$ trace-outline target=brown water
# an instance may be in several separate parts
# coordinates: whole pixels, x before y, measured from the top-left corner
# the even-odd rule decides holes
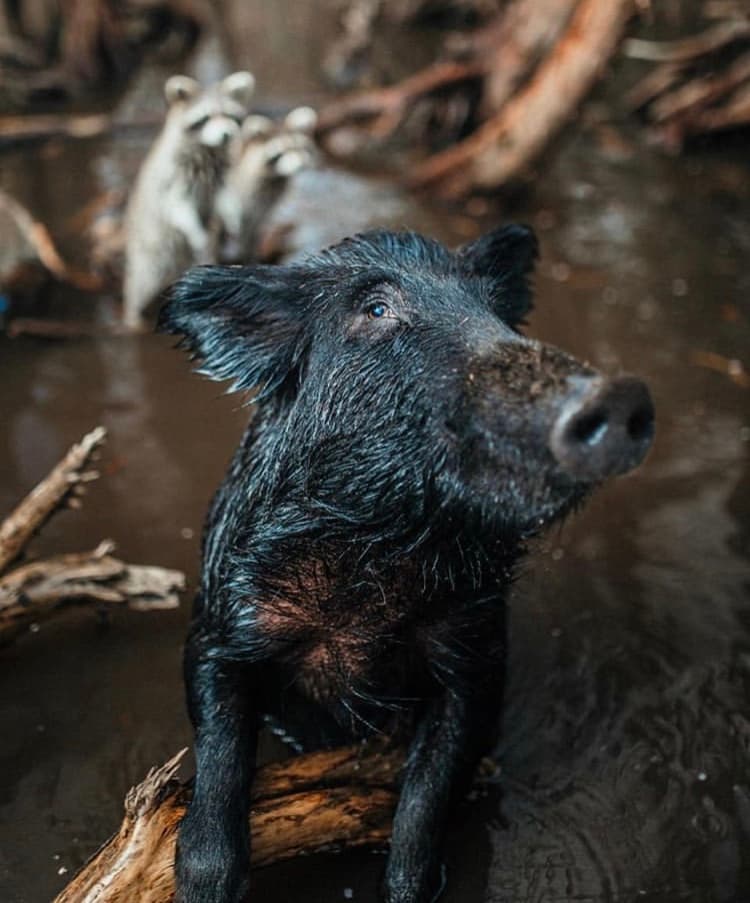
[[[750,395],[727,375],[704,367],[699,351],[750,364],[750,179],[747,142],[671,160],[637,145],[603,149],[592,126],[581,124],[567,135],[514,216],[537,224],[544,251],[530,331],[612,371],[631,370],[650,382],[659,415],[655,448],[641,470],[608,486],[581,513],[541,542],[526,564],[512,600],[510,673],[498,781],[456,814],[447,846],[450,881],[444,903],[526,903],[630,901],[750,902],[750,505],[749,497]],[[191,738],[183,708],[179,661],[189,602],[179,612],[155,614],[70,612],[0,653],[0,901],[47,901],[119,822],[125,790]],[[200,522],[247,415],[219,386],[194,377],[166,339],[149,336],[52,342],[0,339],[0,511],[7,511],[76,439],[99,422],[110,430],[100,481],[93,486],[83,511],[58,514],[33,545],[38,554],[84,549],[111,535],[125,559],[183,568],[195,583]],[[0,156],[0,182],[48,223],[68,254],[80,260],[85,252],[69,217],[95,193],[131,178],[150,136],[135,132],[114,139],[28,148]],[[290,243],[298,253],[368,224],[407,225],[457,243],[478,229],[473,217],[408,197],[392,185],[325,167],[302,178],[278,216],[298,221]],[[268,102],[289,104],[321,96],[313,80],[326,25],[298,3],[286,19],[274,4],[254,4],[254,22],[235,21],[234,62],[254,67]],[[373,903],[383,857],[363,853],[309,858],[258,872],[254,899],[270,903],[332,903],[345,899]],[[103,319],[113,302],[66,296],[44,306]],[[148,69],[135,96],[151,99],[163,73]],[[209,53],[195,67],[219,65]]]

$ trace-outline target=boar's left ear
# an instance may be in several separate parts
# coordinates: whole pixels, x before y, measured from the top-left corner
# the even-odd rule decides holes
[[[517,224],[509,224],[494,230],[458,250],[457,255],[461,269],[471,275],[488,278],[493,284],[493,299],[496,311],[500,317],[511,325],[520,324],[533,307],[530,280],[538,254],[538,244],[535,234],[529,226]]]
[[[230,392],[258,387],[257,399],[267,396],[286,382],[297,368],[304,352],[302,314],[291,301],[298,294],[290,289],[290,275],[287,267],[202,266],[189,269],[164,295],[165,301],[160,311],[157,330],[183,336],[179,346],[188,349],[199,363],[198,372],[217,380],[232,380]]]

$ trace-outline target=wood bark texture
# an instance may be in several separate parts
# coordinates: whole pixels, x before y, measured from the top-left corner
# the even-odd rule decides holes
[[[359,746],[309,754],[259,769],[253,786],[250,818],[254,868],[306,853],[363,846],[386,847],[397,797],[396,782],[403,759],[403,751],[378,745],[371,748]],[[189,800],[190,787],[175,778],[184,750],[160,768],[152,770],[144,781],[126,795],[125,814],[120,830],[104,844],[53,902],[62,903],[168,903],[174,898],[174,861],[177,827]]]

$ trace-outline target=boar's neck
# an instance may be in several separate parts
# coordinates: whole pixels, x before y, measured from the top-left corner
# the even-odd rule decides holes
[[[383,521],[345,517],[310,503],[303,470],[298,469],[264,433],[264,412],[260,413],[247,433],[214,500],[207,524],[204,549],[205,579],[230,586],[236,574],[252,575],[253,587],[242,585],[241,594],[277,593],[295,581],[300,573],[326,574],[326,578],[306,581],[320,597],[334,596],[359,584],[392,588],[402,607],[406,596],[430,600],[440,606],[443,595],[461,595],[468,603],[487,594],[505,594],[515,563],[523,551],[520,537],[494,533],[484,523],[474,523],[460,509],[452,513],[446,505],[430,517],[416,514],[405,501],[400,512],[392,513]]]

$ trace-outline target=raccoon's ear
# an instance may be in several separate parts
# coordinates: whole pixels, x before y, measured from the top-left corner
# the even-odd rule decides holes
[[[221,90],[224,95],[247,107],[254,92],[256,81],[254,76],[248,71],[237,71],[224,78],[221,84]]]
[[[174,75],[167,80],[164,87],[164,91],[167,102],[170,106],[175,103],[189,100],[196,96],[200,91],[200,84],[195,80],[187,76],[181,75]]]
[[[194,360],[199,361],[198,372],[217,380],[232,380],[230,392],[258,388],[257,400],[270,394],[288,381],[297,368],[304,353],[303,312],[290,300],[299,297],[288,268],[267,266],[209,266],[191,268],[165,293],[157,327],[158,331],[183,335],[179,346],[187,349]]]
[[[308,135],[312,134],[317,126],[318,118],[317,112],[311,106],[300,106],[290,111],[286,116],[284,120],[284,126],[287,130],[301,132]]]
[[[244,141],[252,141],[269,136],[273,127],[273,122],[269,117],[254,114],[246,117],[242,122],[241,131],[241,136]]]
[[[539,252],[537,239],[531,227],[519,224],[508,224],[492,231],[456,251],[461,271],[473,276],[486,277],[493,286],[493,301],[498,315],[512,326],[521,323],[532,308],[532,295],[530,281]]]

